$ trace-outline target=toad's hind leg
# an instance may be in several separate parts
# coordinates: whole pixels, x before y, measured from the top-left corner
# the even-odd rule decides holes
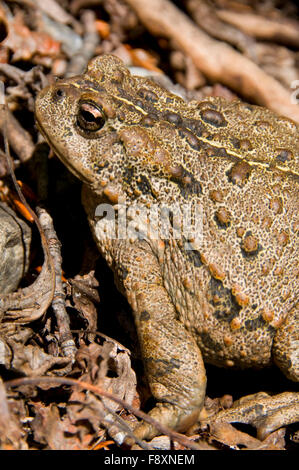
[[[221,411],[213,417],[206,420],[211,425],[224,422],[235,423],[241,423],[250,424],[257,428],[257,437],[262,440],[266,438],[270,433],[279,428],[299,421],[299,393],[295,392],[286,392],[273,396],[271,396],[264,392],[259,393],[243,397],[235,402],[232,408]]]
[[[299,380],[299,303],[289,312],[287,318],[276,333],[274,340],[272,351],[274,361],[286,376],[293,381],[298,382]]]
[[[173,304],[163,284],[158,262],[147,244],[138,243],[125,248],[117,257],[119,270],[116,266],[117,279],[125,293],[132,307],[139,338],[143,359],[148,381],[152,393],[158,404],[149,412],[150,416],[165,426],[174,429],[183,431],[196,422],[199,412],[203,405],[206,386],[206,375],[201,353],[193,337],[177,319],[177,315]],[[141,439],[150,439],[157,434],[157,429],[143,421],[133,432]]]
[[[257,394],[244,397],[235,403],[231,409],[221,411],[210,421],[215,422],[230,422],[249,423],[257,428],[257,434],[260,439],[266,438],[268,434],[279,428],[299,421],[299,392],[285,392],[274,396],[270,396],[262,392]],[[277,332],[273,344],[272,353],[274,361],[277,365],[288,378],[296,382],[299,382],[299,344],[298,307],[294,307],[289,313],[288,316]]]

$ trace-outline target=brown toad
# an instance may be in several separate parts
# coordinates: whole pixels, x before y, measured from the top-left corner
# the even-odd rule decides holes
[[[158,403],[151,413],[154,418],[175,429],[184,429],[195,421],[204,402],[206,383],[204,361],[223,367],[263,367],[275,363],[293,382],[299,379],[298,336],[298,213],[298,175],[299,135],[297,126],[289,120],[275,115],[268,110],[237,101],[229,102],[219,98],[208,98],[201,102],[186,102],[145,78],[133,77],[118,58],[103,55],[91,61],[84,75],[58,81],[40,93],[36,102],[36,118],[39,127],[53,149],[70,170],[84,182],[83,202],[99,249],[113,270],[118,287],[126,296],[133,310],[149,384]],[[194,236],[176,236],[176,228],[181,228],[182,222],[173,211],[168,218],[170,225],[167,235],[148,230],[149,224],[160,229],[165,220],[162,215],[155,220],[141,217],[140,208],[169,208],[174,206],[181,208],[191,207],[191,221],[195,222],[195,214],[201,221]],[[95,218],[96,205],[104,202],[109,213],[109,203],[117,210],[116,227],[120,225],[120,209],[126,201],[129,224],[135,223],[137,237],[113,233],[114,216]],[[152,427],[144,423],[137,430],[138,436],[149,438],[157,434]]]

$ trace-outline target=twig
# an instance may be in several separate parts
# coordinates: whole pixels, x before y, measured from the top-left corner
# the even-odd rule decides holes
[[[186,54],[191,57],[195,65],[211,80],[215,82],[221,82],[239,93],[247,99],[269,108],[276,112],[299,122],[299,107],[291,103],[291,93],[254,63],[227,44],[222,43],[211,38],[197,27],[187,16],[167,0],[125,0],[135,10],[141,20],[153,34],[170,38]]]
[[[38,385],[38,383],[42,383],[49,384],[54,383],[64,385],[78,386],[83,389],[89,390],[94,393],[114,401],[130,412],[157,428],[162,434],[166,434],[173,440],[175,440],[186,447],[195,450],[199,450],[202,448],[196,443],[186,437],[178,433],[167,428],[157,421],[155,420],[145,413],[130,405],[123,400],[97,386],[81,381],[75,379],[58,377],[25,377],[4,382],[7,388],[25,385]],[[134,438],[136,440],[135,435]]]
[[[216,10],[217,16],[222,20],[238,28],[247,34],[248,34],[259,39],[270,40],[295,47],[299,47],[299,23],[294,20],[293,21],[287,20],[275,20],[266,18],[259,15],[245,13],[241,13],[225,10]]]
[[[66,77],[73,76],[82,73],[85,69],[89,61],[93,56],[96,48],[99,43],[100,39],[99,34],[97,33],[95,21],[95,16],[94,12],[90,10],[87,10],[83,12],[81,17],[83,25],[84,25],[85,33],[82,46],[78,52],[73,56],[70,62],[67,70]]]
[[[217,16],[217,10],[206,0],[188,0],[186,4],[187,9],[190,13],[196,23],[207,33],[213,37],[223,41],[225,41],[235,46],[240,50],[248,55],[253,60],[255,56],[255,41],[247,34],[233,25],[227,23]]]
[[[103,419],[103,423],[107,428],[109,435],[117,442],[118,438],[117,434],[119,433],[119,429],[125,432],[127,436],[134,440],[140,447],[146,450],[152,450],[151,446],[143,442],[141,439],[134,435],[133,431],[130,426],[126,422],[126,421],[119,416],[115,411],[108,407],[106,403],[102,402],[104,407],[110,415],[106,415]],[[116,433],[113,428],[115,426],[119,427]],[[111,424],[111,417],[113,417],[113,421]]]
[[[41,10],[54,20],[63,24],[72,23],[75,19],[63,9],[59,4],[59,3],[54,0],[42,0],[44,1],[37,0],[33,0],[37,8]]]
[[[34,146],[31,135],[20,125],[18,121],[8,109],[7,109],[6,113],[0,113],[0,128],[3,132],[4,124],[5,123],[8,141],[11,146],[22,162],[28,161],[31,157],[34,151]]]
[[[74,357],[76,352],[76,347],[70,329],[69,317],[65,307],[65,294],[62,282],[62,271],[61,266],[62,262],[61,251],[61,245],[54,228],[52,219],[45,209],[37,206],[36,210],[41,224],[48,242],[50,254],[53,260],[55,272],[55,287],[53,299],[51,304],[56,318],[58,330],[59,342],[64,356],[69,357]]]
[[[2,73],[19,84],[21,84],[22,83],[27,72],[24,71],[10,64],[6,63],[0,63],[0,72]]]

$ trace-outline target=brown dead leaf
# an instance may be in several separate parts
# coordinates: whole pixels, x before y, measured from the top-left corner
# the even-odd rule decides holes
[[[59,357],[54,355],[48,354],[39,346],[28,344],[28,341],[34,334],[31,328],[26,327],[14,324],[14,322],[6,322],[1,324],[0,349],[0,364],[6,368],[19,374],[32,377],[46,374],[50,372],[53,376],[57,374],[61,375],[70,362],[70,358],[64,357]]]
[[[11,413],[9,403],[7,399],[5,387],[3,385],[1,378],[0,379],[0,448],[2,449],[8,446],[14,450],[23,449],[27,449],[27,445],[24,439],[24,434],[17,414]]]
[[[284,450],[285,443],[284,438],[285,430],[280,430],[276,431],[270,435],[263,441],[261,441],[244,432],[238,430],[228,423],[211,423],[210,428],[211,438],[216,441],[229,447],[235,449],[260,450]]]
[[[38,376],[46,374],[51,368],[51,373],[55,375],[55,369],[58,368],[60,375],[62,369],[68,365],[70,361],[70,358],[64,357],[58,357],[50,355],[44,352],[43,349],[37,346],[29,345],[25,346],[15,342],[14,343],[10,342],[10,347],[13,352],[13,358],[11,364],[11,368],[16,371],[21,372],[27,376]]]
[[[271,433],[267,438],[262,441],[260,445],[256,450],[285,450],[285,430],[286,429],[282,428]]]
[[[0,301],[0,320],[3,316],[5,321],[12,321],[23,324],[31,322],[41,317],[45,312],[49,306],[53,297],[54,283],[54,271],[52,261],[46,254],[46,259],[43,265],[42,271],[34,283],[30,286],[9,294],[1,296]]]
[[[228,423],[218,423],[216,424],[211,424],[210,427],[211,441],[216,440],[217,442],[236,450],[241,446],[249,449],[253,449],[257,447],[260,443],[257,439],[247,434],[237,430],[231,425]]]
[[[96,385],[130,404],[132,403],[136,390],[136,377],[131,367],[130,359],[127,352],[123,350],[119,350],[117,344],[106,340],[102,346],[93,343],[88,346],[82,346],[79,350],[76,357],[79,367],[85,371],[81,378],[82,381]],[[70,396],[67,413],[70,418],[71,422],[79,428],[81,435],[85,434],[89,432],[90,426],[96,431],[105,419],[107,421],[105,425],[109,429],[113,421],[111,413],[121,410],[120,405],[106,398],[100,398],[92,394],[75,389]],[[117,428],[118,423],[114,424]]]
[[[87,330],[92,332],[96,332],[98,314],[96,306],[98,305],[100,301],[98,292],[97,288],[99,284],[95,276],[95,271],[93,270],[85,275],[77,275],[74,279],[70,279],[69,282],[71,286],[72,306],[78,311],[80,315],[87,323]]]
[[[50,217],[44,209],[37,207],[39,215],[39,219],[28,205],[17,183],[15,175],[13,170],[11,157],[9,153],[7,138],[5,131],[3,132],[7,153],[7,160],[11,175],[20,199],[32,215],[35,221],[40,234],[44,257],[44,261],[41,273],[32,285],[11,293],[4,295],[0,298],[0,322],[3,321],[25,324],[40,318],[45,313],[53,298],[55,285],[55,272],[53,260],[49,249],[49,245],[44,232],[45,228],[48,223]]]
[[[40,403],[34,403],[33,405],[35,413],[35,417],[30,424],[34,434],[34,439],[37,443],[45,445],[48,449],[55,450],[83,450],[87,448],[85,444],[82,444],[77,428],[70,423],[68,417],[61,419],[58,407],[54,403],[47,407],[46,407]]]

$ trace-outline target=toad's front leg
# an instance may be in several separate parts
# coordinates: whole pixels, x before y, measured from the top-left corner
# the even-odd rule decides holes
[[[183,431],[196,422],[204,401],[206,385],[206,375],[201,353],[194,339],[181,322],[177,321],[177,315],[173,304],[164,286],[158,262],[147,243],[143,242],[135,245],[127,246],[113,259],[117,259],[117,265],[114,269],[118,281],[121,285],[132,307],[139,338],[146,374],[152,394],[157,401],[157,405],[149,412],[150,416],[164,425],[176,430]],[[134,432],[140,439],[150,439],[157,435],[157,430],[147,423],[143,422],[138,425]]]

